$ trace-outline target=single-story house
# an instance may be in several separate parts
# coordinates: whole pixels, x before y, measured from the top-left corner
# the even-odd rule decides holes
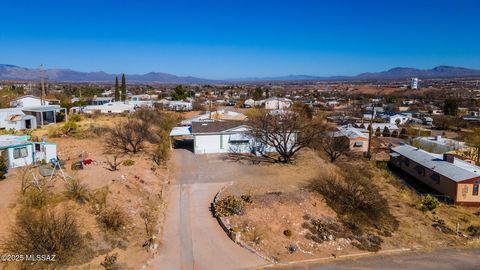
[[[390,163],[397,168],[406,173],[440,193],[448,197],[456,204],[470,206],[480,206],[480,196],[479,192],[480,180],[480,167],[457,158],[450,154],[434,154],[409,145],[402,145],[391,148],[390,159]]]
[[[174,111],[191,111],[193,107],[191,102],[177,101],[170,101],[167,106],[168,106],[168,109]]]
[[[114,97],[94,97],[91,102],[91,105],[101,105],[116,101]]]
[[[245,121],[205,121],[201,122],[192,122],[191,133],[193,135],[194,147],[194,154],[227,153],[253,153],[257,154],[273,152],[277,151],[272,147],[264,145],[257,142],[249,134],[249,127],[245,125]],[[291,140],[295,140],[294,136],[292,136]]]
[[[45,106],[41,106],[25,107],[21,108],[22,112],[26,115],[31,115],[35,117],[36,119],[36,123],[40,124],[40,126],[44,126],[46,124],[57,123],[56,113],[61,112],[65,113],[64,114],[65,120],[66,122],[68,120],[67,109],[63,108],[58,105],[43,105]]]
[[[433,153],[441,154],[452,151],[465,148],[467,147],[464,142],[463,142],[443,137],[439,135],[432,137],[417,137],[413,139],[413,144],[423,149]]]
[[[276,97],[272,97],[274,98],[269,98],[265,100],[265,109],[277,110],[281,110],[290,108],[293,103],[292,100],[286,98]]]
[[[337,126],[337,130],[338,131],[334,132],[334,137],[344,137],[348,138],[351,152],[367,152],[368,148],[369,138],[368,140],[369,135],[369,131],[365,129],[356,128],[351,125],[346,125],[338,127]]]
[[[27,95],[16,98],[9,103],[11,107],[33,107],[45,105],[54,105],[59,104],[60,101],[57,99],[43,98],[43,105],[42,103],[42,99],[39,97],[31,95]]]
[[[32,142],[28,135],[21,136],[11,135],[0,135],[0,153],[6,161],[9,168],[21,167],[43,161],[49,162],[53,158],[57,158],[56,145],[52,143],[42,142]]]
[[[98,112],[106,114],[115,113],[130,113],[135,111],[135,106],[131,104],[126,104],[123,102],[112,102],[101,105],[91,105],[83,107],[72,107],[71,109],[71,113],[81,113],[79,112],[87,113],[92,114],[90,113]]]

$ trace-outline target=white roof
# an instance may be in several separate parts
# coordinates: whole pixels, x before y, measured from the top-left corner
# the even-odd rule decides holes
[[[345,125],[337,128],[338,131],[334,133],[334,136],[343,136],[347,137],[351,139],[360,138],[368,138],[368,137],[364,132],[363,134],[362,129],[357,128],[353,127],[350,125]]]
[[[183,126],[181,127],[174,127],[170,133],[170,136],[184,136],[191,135],[191,128],[188,126],[183,127]]]
[[[473,178],[480,177],[480,167],[469,163],[455,157],[453,163],[443,160],[443,155],[431,153],[409,145],[401,145],[391,149],[392,151],[401,155],[429,169],[454,181],[459,182]]]

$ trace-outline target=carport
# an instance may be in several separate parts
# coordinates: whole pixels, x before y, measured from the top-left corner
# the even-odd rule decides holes
[[[189,150],[193,152],[193,136],[191,133],[191,126],[180,126],[178,127],[174,127],[170,133],[170,137],[171,147],[185,149]]]
[[[46,106],[26,107],[22,108],[22,111],[26,114],[35,116],[37,120],[37,123],[40,123],[40,126],[44,126],[44,124],[57,123],[56,114],[58,112],[63,111],[65,115],[65,122],[68,120],[67,115],[67,109],[59,106],[52,105],[50,106]]]

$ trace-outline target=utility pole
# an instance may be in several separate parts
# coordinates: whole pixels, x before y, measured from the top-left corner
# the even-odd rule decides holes
[[[372,104],[372,112],[370,121],[369,136],[368,143],[368,147],[367,158],[370,159],[371,159],[371,146],[373,134],[373,120],[375,116],[375,104]]]
[[[40,67],[41,84],[41,89],[42,91],[40,99],[41,99],[41,104],[42,106],[45,105],[45,101],[44,100],[46,93],[45,93],[44,76],[43,64],[41,64]]]

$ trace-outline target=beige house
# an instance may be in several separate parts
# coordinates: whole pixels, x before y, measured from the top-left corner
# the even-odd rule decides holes
[[[469,206],[480,206],[480,196],[479,192],[480,178],[480,167],[457,158],[450,154],[434,154],[409,145],[402,145],[391,148],[390,159],[390,163],[404,172],[410,175],[440,193],[449,197],[455,204]]]
[[[336,137],[347,137],[349,141],[350,146],[350,150],[353,152],[361,152],[359,153],[367,152],[368,148],[368,130],[354,127],[351,125],[345,125],[337,128],[338,131],[334,133],[335,138]]]
[[[285,98],[277,97],[273,97],[275,98],[270,98],[265,100],[265,109],[274,110],[281,110],[290,108],[292,104],[292,100]]]

